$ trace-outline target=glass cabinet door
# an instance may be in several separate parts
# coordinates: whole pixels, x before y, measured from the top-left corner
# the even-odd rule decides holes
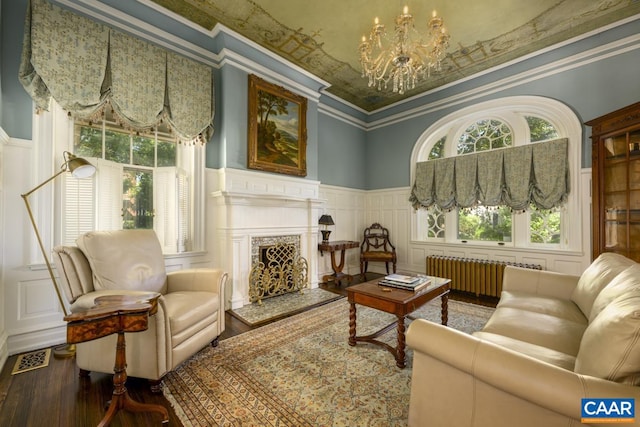
[[[592,259],[596,259],[602,252],[616,252],[640,263],[640,101],[585,122],[592,130],[591,138],[592,142],[592,222],[591,226],[592,236]]]
[[[640,130],[603,139],[603,182],[602,186],[604,249],[606,251],[616,252],[637,260],[640,258]]]
[[[640,260],[640,130],[635,131],[629,133],[629,166],[628,170],[629,180],[629,245],[629,251],[628,256],[636,261]]]

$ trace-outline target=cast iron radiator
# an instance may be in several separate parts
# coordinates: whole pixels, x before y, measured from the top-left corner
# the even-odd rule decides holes
[[[486,260],[435,255],[426,257],[426,274],[431,276],[442,277],[451,279],[451,289],[456,290],[473,293],[477,296],[482,295],[494,297],[499,297],[501,293],[502,289],[503,274],[505,266],[509,265],[531,269],[542,270],[542,265]]]

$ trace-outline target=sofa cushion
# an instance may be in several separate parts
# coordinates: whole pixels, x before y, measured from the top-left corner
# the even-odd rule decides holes
[[[633,290],[619,296],[604,308],[590,324],[583,336],[579,351],[576,358],[575,372],[608,380],[637,386],[640,385],[640,292]]]
[[[526,292],[514,291],[503,291],[500,296],[500,300],[497,306],[502,308],[507,307],[544,314],[586,324],[587,320],[583,313],[573,301],[550,297],[543,296]]]
[[[561,368],[573,371],[575,364],[576,357],[544,347],[519,340],[495,334],[479,331],[472,334],[483,340],[492,342],[499,345],[529,356]]]
[[[603,309],[614,300],[621,295],[635,289],[640,291],[640,264],[635,264],[625,270],[618,275],[600,292],[595,300],[589,317],[591,323]]]
[[[591,312],[593,303],[601,290],[616,276],[624,270],[634,264],[634,261],[619,254],[613,253],[603,253],[597,257],[582,274],[574,291],[571,298],[579,307],[587,319]]]
[[[116,289],[157,292],[166,293],[166,273],[161,246],[153,230],[117,230],[115,231],[98,231],[90,232],[80,236],[77,240],[78,247],[83,251],[93,271],[95,290]]]
[[[482,332],[494,333],[551,349],[563,353],[575,356],[578,352],[582,335],[588,324],[539,313],[507,307],[498,307],[482,330]]]

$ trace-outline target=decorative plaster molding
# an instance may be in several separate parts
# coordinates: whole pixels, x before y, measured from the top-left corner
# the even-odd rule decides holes
[[[230,49],[224,48],[220,53],[221,60],[218,68],[228,65],[246,72],[255,74],[264,79],[283,86],[306,97],[311,101],[319,103],[320,93],[281,75],[275,73],[270,69],[247,58]]]
[[[318,112],[321,113],[351,125],[363,130],[367,130],[368,124],[364,121],[354,118],[348,114],[329,106],[325,104],[319,104]],[[326,95],[326,93],[323,94]]]

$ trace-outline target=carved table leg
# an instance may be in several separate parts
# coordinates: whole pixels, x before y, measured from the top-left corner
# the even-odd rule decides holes
[[[168,422],[169,418],[167,409],[160,405],[150,404],[144,404],[136,401],[129,397],[125,384],[127,379],[126,368],[126,348],[124,332],[118,332],[117,336],[116,357],[113,380],[114,387],[113,396],[108,410],[98,427],[103,427],[108,426],[119,409],[123,409],[135,412],[155,412],[160,413],[163,417],[163,424]]]
[[[352,278],[349,274],[343,273],[343,269],[345,264],[345,249],[340,249],[340,258],[338,262],[336,259],[336,255],[337,251],[331,251],[331,262],[332,268],[334,272],[333,274],[333,278],[335,281],[336,285],[341,285],[342,280],[346,279],[349,284],[352,280]]]
[[[405,342],[405,317],[398,314],[397,327],[397,337],[396,360],[396,364],[400,369],[404,369],[406,365]]]
[[[349,318],[349,338],[348,343],[351,347],[356,345],[356,303],[350,303]]]
[[[448,322],[448,294],[444,294],[441,298],[441,323],[446,326]]]

